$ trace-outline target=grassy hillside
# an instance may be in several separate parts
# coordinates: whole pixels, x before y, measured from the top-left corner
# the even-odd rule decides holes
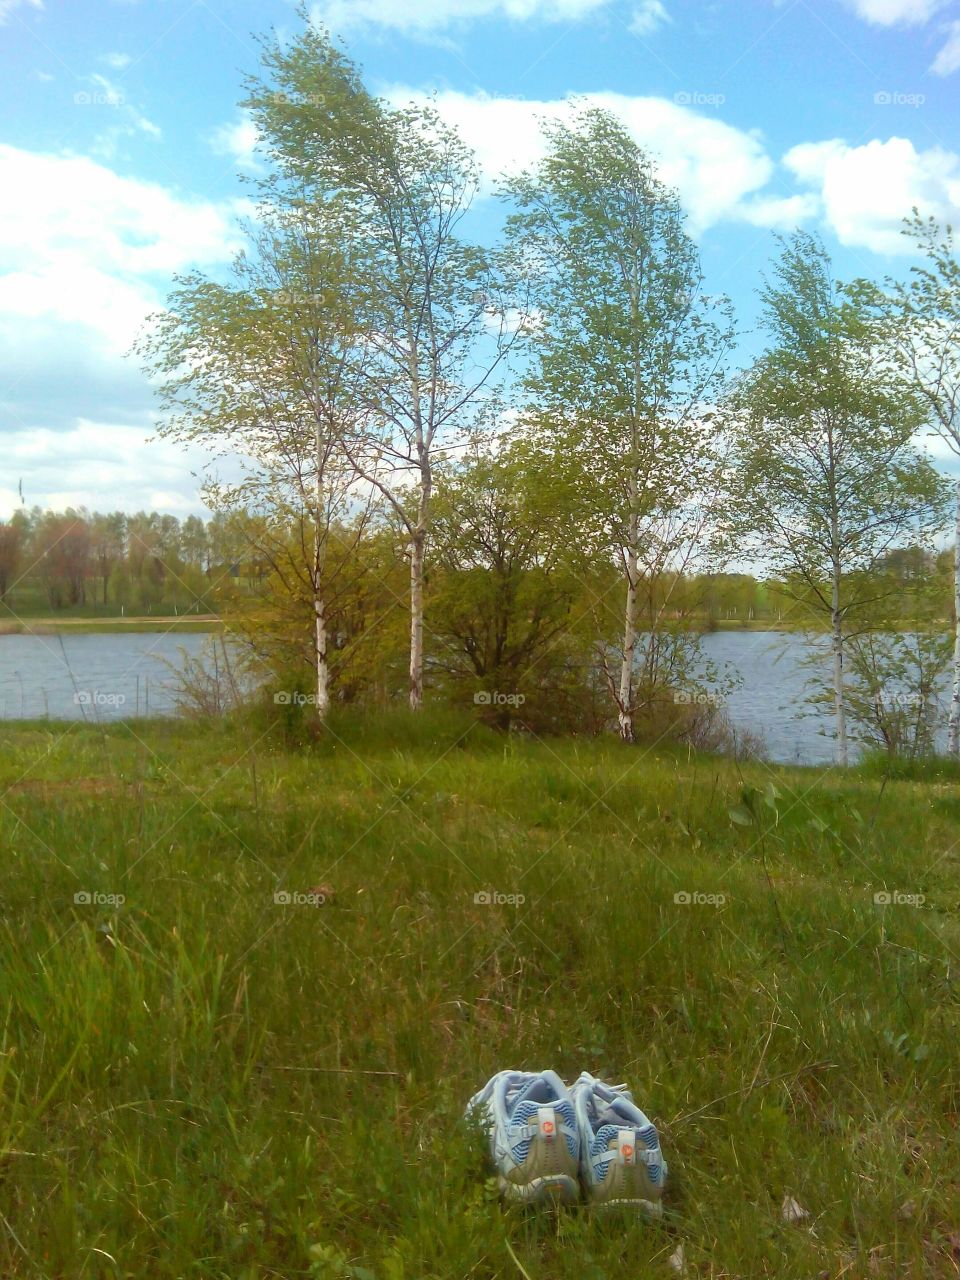
[[[352,1277],[356,1280],[583,1280],[672,1274],[666,1261],[682,1243],[691,1277],[956,1276],[960,1251],[957,1043],[960,1038],[960,796],[955,783],[899,781],[749,765],[602,743],[506,741],[457,718],[337,722],[324,742],[294,754],[252,728],[180,723],[3,727],[0,743],[0,1018],[0,1273],[5,1277]],[[574,1212],[540,1216],[501,1210],[459,1119],[465,1099],[497,1068],[551,1066],[571,1080],[583,1068],[629,1084],[658,1123],[671,1173],[662,1225]],[[323,906],[276,903],[276,892],[323,894]],[[785,1195],[810,1212],[799,1224],[781,1221]],[[879,891],[925,899],[874,904]],[[482,892],[524,901],[483,903]]]

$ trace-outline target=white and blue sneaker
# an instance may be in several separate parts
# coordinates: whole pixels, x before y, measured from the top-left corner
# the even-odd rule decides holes
[[[579,1130],[581,1159],[580,1167],[586,1200],[598,1206],[635,1208],[657,1217],[662,1213],[662,1193],[668,1169],[661,1152],[656,1128],[634,1102],[626,1085],[608,1085],[584,1071],[570,1090]]]
[[[488,1135],[500,1191],[505,1199],[530,1204],[551,1201],[565,1203],[575,1202],[579,1195],[578,1175],[580,1152],[577,1122],[571,1097],[564,1083],[554,1071],[537,1072],[500,1071],[469,1102],[466,1116],[479,1119]]]

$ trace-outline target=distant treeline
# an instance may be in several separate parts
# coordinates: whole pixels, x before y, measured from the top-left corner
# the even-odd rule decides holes
[[[115,610],[149,613],[164,610],[210,612],[216,609],[214,584],[224,577],[249,585],[263,569],[244,558],[244,544],[234,522],[220,515],[205,521],[198,516],[178,517],[157,512],[103,513],[71,508],[58,512],[36,508],[16,512],[9,521],[0,524],[0,602],[21,613],[38,607],[56,611],[115,606]]]
[[[215,613],[239,596],[254,600],[268,585],[275,568],[258,548],[258,517],[220,512],[205,520],[194,515],[183,518],[157,512],[105,513],[70,508],[57,512],[36,507],[20,510],[0,526],[0,601],[13,612],[41,606],[52,611],[120,611],[147,613],[165,611]],[[738,571],[673,576],[666,590],[676,607],[665,611],[688,624],[695,619],[703,629],[732,624],[803,625],[805,618],[797,610],[797,585]],[[951,617],[953,553],[949,547],[936,556],[918,546],[892,551],[878,567],[888,593],[898,582],[904,590],[904,620],[912,617],[911,589],[918,580],[935,582],[936,616],[947,622]],[[402,560],[403,548],[396,545],[396,561]]]

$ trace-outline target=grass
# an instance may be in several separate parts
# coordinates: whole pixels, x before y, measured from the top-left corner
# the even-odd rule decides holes
[[[0,1273],[5,1277],[320,1277],[324,1280],[583,1280],[672,1274],[666,1262],[682,1242],[691,1277],[956,1276],[960,1246],[957,1041],[960,1036],[960,795],[939,783],[750,765],[603,742],[505,740],[454,716],[336,720],[324,740],[295,753],[247,723],[132,722],[110,726],[3,725],[0,743],[0,907]],[[498,1068],[551,1066],[572,1079],[583,1068],[630,1085],[658,1126],[671,1169],[663,1223],[503,1210],[460,1117],[465,1098]],[[277,905],[276,891],[325,893],[325,906]],[[525,897],[521,905],[482,905],[480,890]],[[781,1220],[787,1194],[810,1213],[801,1224]],[[675,902],[675,894],[725,895],[723,905]],[[925,899],[877,907],[876,890]]]

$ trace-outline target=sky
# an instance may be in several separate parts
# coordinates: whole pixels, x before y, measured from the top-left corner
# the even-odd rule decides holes
[[[534,164],[541,150],[540,118],[567,113],[576,97],[607,105],[657,159],[662,177],[680,191],[703,261],[706,292],[731,296],[742,328],[737,360],[745,363],[762,346],[756,293],[782,234],[800,226],[823,235],[839,277],[904,275],[912,262],[899,223],[914,207],[960,224],[960,0],[361,0],[320,0],[310,13],[343,39],[371,89],[397,104],[435,94],[438,107],[476,150],[484,177],[474,225],[493,237],[502,214],[494,195],[497,176]],[[239,246],[252,192],[243,180],[263,173],[254,126],[238,107],[244,76],[257,70],[260,36],[285,40],[300,27],[294,0],[0,0],[0,519],[25,505],[201,513],[202,454],[154,437],[158,411],[148,382],[128,352],[147,315],[161,307],[175,275],[195,269],[222,276]]]

